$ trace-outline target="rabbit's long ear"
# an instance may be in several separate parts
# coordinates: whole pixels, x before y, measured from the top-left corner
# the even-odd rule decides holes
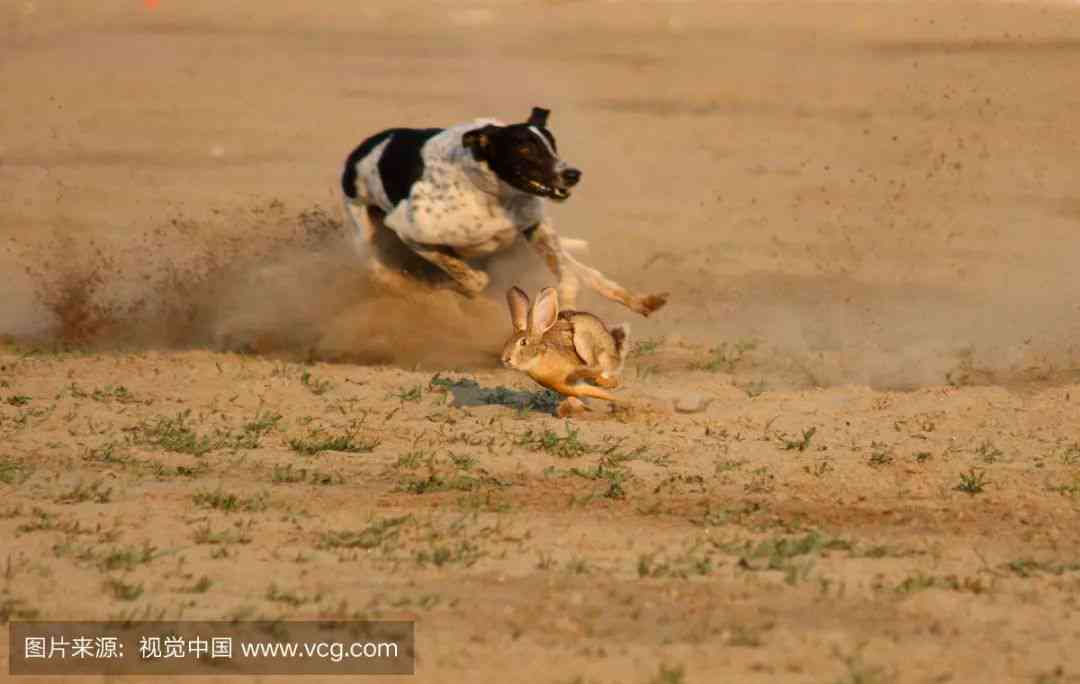
[[[515,286],[510,288],[507,292],[506,297],[510,312],[513,328],[515,332],[525,332],[528,324],[528,316],[530,304],[530,300],[524,291]]]
[[[540,293],[530,313],[529,324],[529,336],[537,340],[554,325],[558,317],[559,309],[557,291],[553,288],[545,288]]]

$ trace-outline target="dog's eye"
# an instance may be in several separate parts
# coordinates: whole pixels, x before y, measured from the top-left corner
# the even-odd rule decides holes
[[[533,152],[532,148],[528,146],[524,146],[519,148],[519,152],[524,156],[532,156]]]
[[[521,338],[520,340],[519,338],[519,346],[525,346],[526,342],[525,338]]]

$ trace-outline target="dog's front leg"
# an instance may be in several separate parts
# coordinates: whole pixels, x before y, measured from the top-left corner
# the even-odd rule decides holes
[[[532,234],[528,236],[530,241],[545,260],[549,267],[559,280],[559,293],[560,303],[566,301],[573,302],[578,290],[578,281],[573,272],[579,273],[589,286],[607,298],[620,303],[643,316],[647,316],[665,305],[668,297],[667,293],[640,296],[634,295],[617,283],[609,279],[597,270],[578,261],[564,249],[558,236],[548,220],[544,220],[533,229]],[[565,285],[572,298],[564,300],[563,289]],[[573,308],[573,304],[563,304],[564,308]]]
[[[564,309],[575,309],[577,295],[579,290],[579,281],[572,268],[568,268],[567,254],[549,221],[545,220],[525,232],[527,239],[540,256],[557,279],[557,289],[560,307]]]
[[[403,243],[418,255],[447,273],[467,296],[472,297],[479,295],[488,286],[490,278],[487,273],[474,269],[464,261],[433,246],[426,245],[402,238]]]

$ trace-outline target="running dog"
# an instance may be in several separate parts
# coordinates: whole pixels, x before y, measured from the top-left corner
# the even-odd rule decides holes
[[[470,265],[469,260],[482,259],[510,247],[521,234],[541,256],[557,280],[558,297],[565,308],[573,308],[579,289],[579,278],[602,295],[646,317],[666,304],[668,294],[641,295],[632,293],[572,256],[569,250],[585,242],[561,239],[544,213],[543,199],[565,201],[581,177],[582,173],[559,158],[555,138],[546,126],[550,111],[536,107],[526,122],[507,125],[488,118],[443,129],[396,128],[385,130],[363,141],[347,158],[341,180],[346,212],[356,228],[358,239],[371,245],[380,241],[379,231],[391,230],[405,248],[446,274],[466,296],[474,297],[484,291],[490,281],[487,273]],[[370,249],[371,267],[377,276],[392,271],[378,249]]]

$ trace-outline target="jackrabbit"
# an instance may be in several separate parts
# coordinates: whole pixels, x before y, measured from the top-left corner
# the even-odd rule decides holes
[[[562,417],[585,408],[579,397],[591,397],[619,403],[619,398],[605,390],[620,386],[619,376],[627,355],[629,330],[626,324],[608,327],[594,314],[574,310],[559,311],[557,291],[553,288],[542,289],[532,307],[527,295],[517,287],[511,287],[507,296],[514,332],[503,348],[502,359],[504,365],[524,372],[538,383],[567,397],[558,408],[558,415]]]

